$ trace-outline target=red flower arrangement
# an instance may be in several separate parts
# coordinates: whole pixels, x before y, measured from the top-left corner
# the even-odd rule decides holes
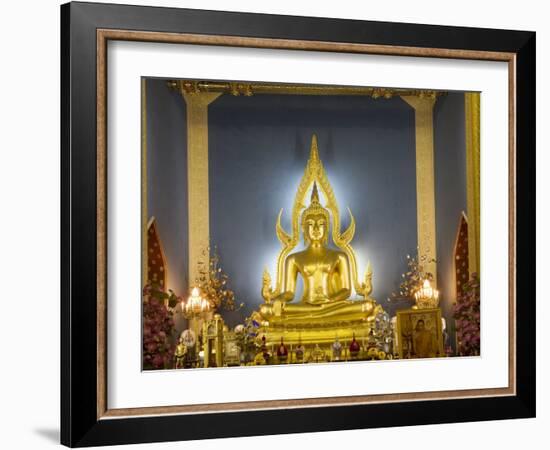
[[[458,297],[454,307],[453,316],[456,322],[457,352],[458,356],[478,356],[480,353],[480,282],[478,276],[474,272],[470,281],[465,284],[463,288],[463,293]]]
[[[174,293],[167,294],[154,285],[146,285],[143,291],[143,370],[155,370],[169,368],[172,364],[174,349],[171,339],[174,329],[173,313],[165,306],[165,299],[170,300]]]

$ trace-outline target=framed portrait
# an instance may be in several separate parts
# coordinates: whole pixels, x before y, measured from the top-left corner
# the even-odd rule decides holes
[[[69,447],[530,417],[535,415],[534,247],[535,79],[535,32],[512,31],[71,2],[61,7],[62,61],[62,189],[61,442]]]
[[[443,336],[443,326],[440,308],[427,308],[425,309],[407,309],[397,311],[397,330],[398,354],[401,359],[420,358],[434,358],[442,356],[445,352],[444,344],[445,340]]]

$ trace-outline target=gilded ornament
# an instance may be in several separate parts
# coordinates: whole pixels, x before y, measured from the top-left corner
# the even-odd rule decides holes
[[[369,262],[364,277],[359,279],[355,252],[351,245],[355,230],[355,220],[350,210],[350,224],[345,231],[341,231],[339,208],[331,185],[319,156],[317,138],[313,134],[309,159],[295,196],[290,231],[285,230],[281,223],[283,209],[278,213],[275,229],[281,248],[277,260],[275,279],[265,268],[262,278],[261,294],[265,301],[252,316],[260,325],[263,332],[268,333],[270,345],[276,345],[283,336],[286,343],[291,345],[303,341],[308,344],[320,345],[329,357],[335,333],[349,342],[355,331],[367,335],[377,314],[384,310],[370,295],[372,291],[372,270]],[[304,281],[303,297],[294,303],[298,276]],[[292,253],[299,242],[301,233],[306,249]],[[336,249],[328,246],[331,237]],[[362,299],[352,299],[353,291]],[[310,201],[306,208],[306,199],[309,193]],[[321,205],[321,192],[326,203]]]

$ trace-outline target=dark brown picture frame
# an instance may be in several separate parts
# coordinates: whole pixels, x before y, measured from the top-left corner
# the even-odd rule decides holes
[[[528,417],[535,416],[535,170],[535,33],[529,32],[235,13],[71,2],[61,7],[61,82],[62,200],[61,258],[62,262],[61,365],[61,442],[70,446],[83,446],[315,431]],[[509,173],[510,177],[509,208],[510,285],[509,290],[509,387],[496,389],[326,398],[190,406],[180,405],[119,410],[109,409],[106,400],[106,316],[106,234],[106,146],[107,126],[106,45],[109,40],[120,40],[318,51],[506,61],[509,66]]]

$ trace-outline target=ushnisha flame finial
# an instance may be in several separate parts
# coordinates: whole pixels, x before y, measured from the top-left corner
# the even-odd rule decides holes
[[[320,204],[318,191],[316,182],[314,182],[311,196],[310,201],[311,204]]]

